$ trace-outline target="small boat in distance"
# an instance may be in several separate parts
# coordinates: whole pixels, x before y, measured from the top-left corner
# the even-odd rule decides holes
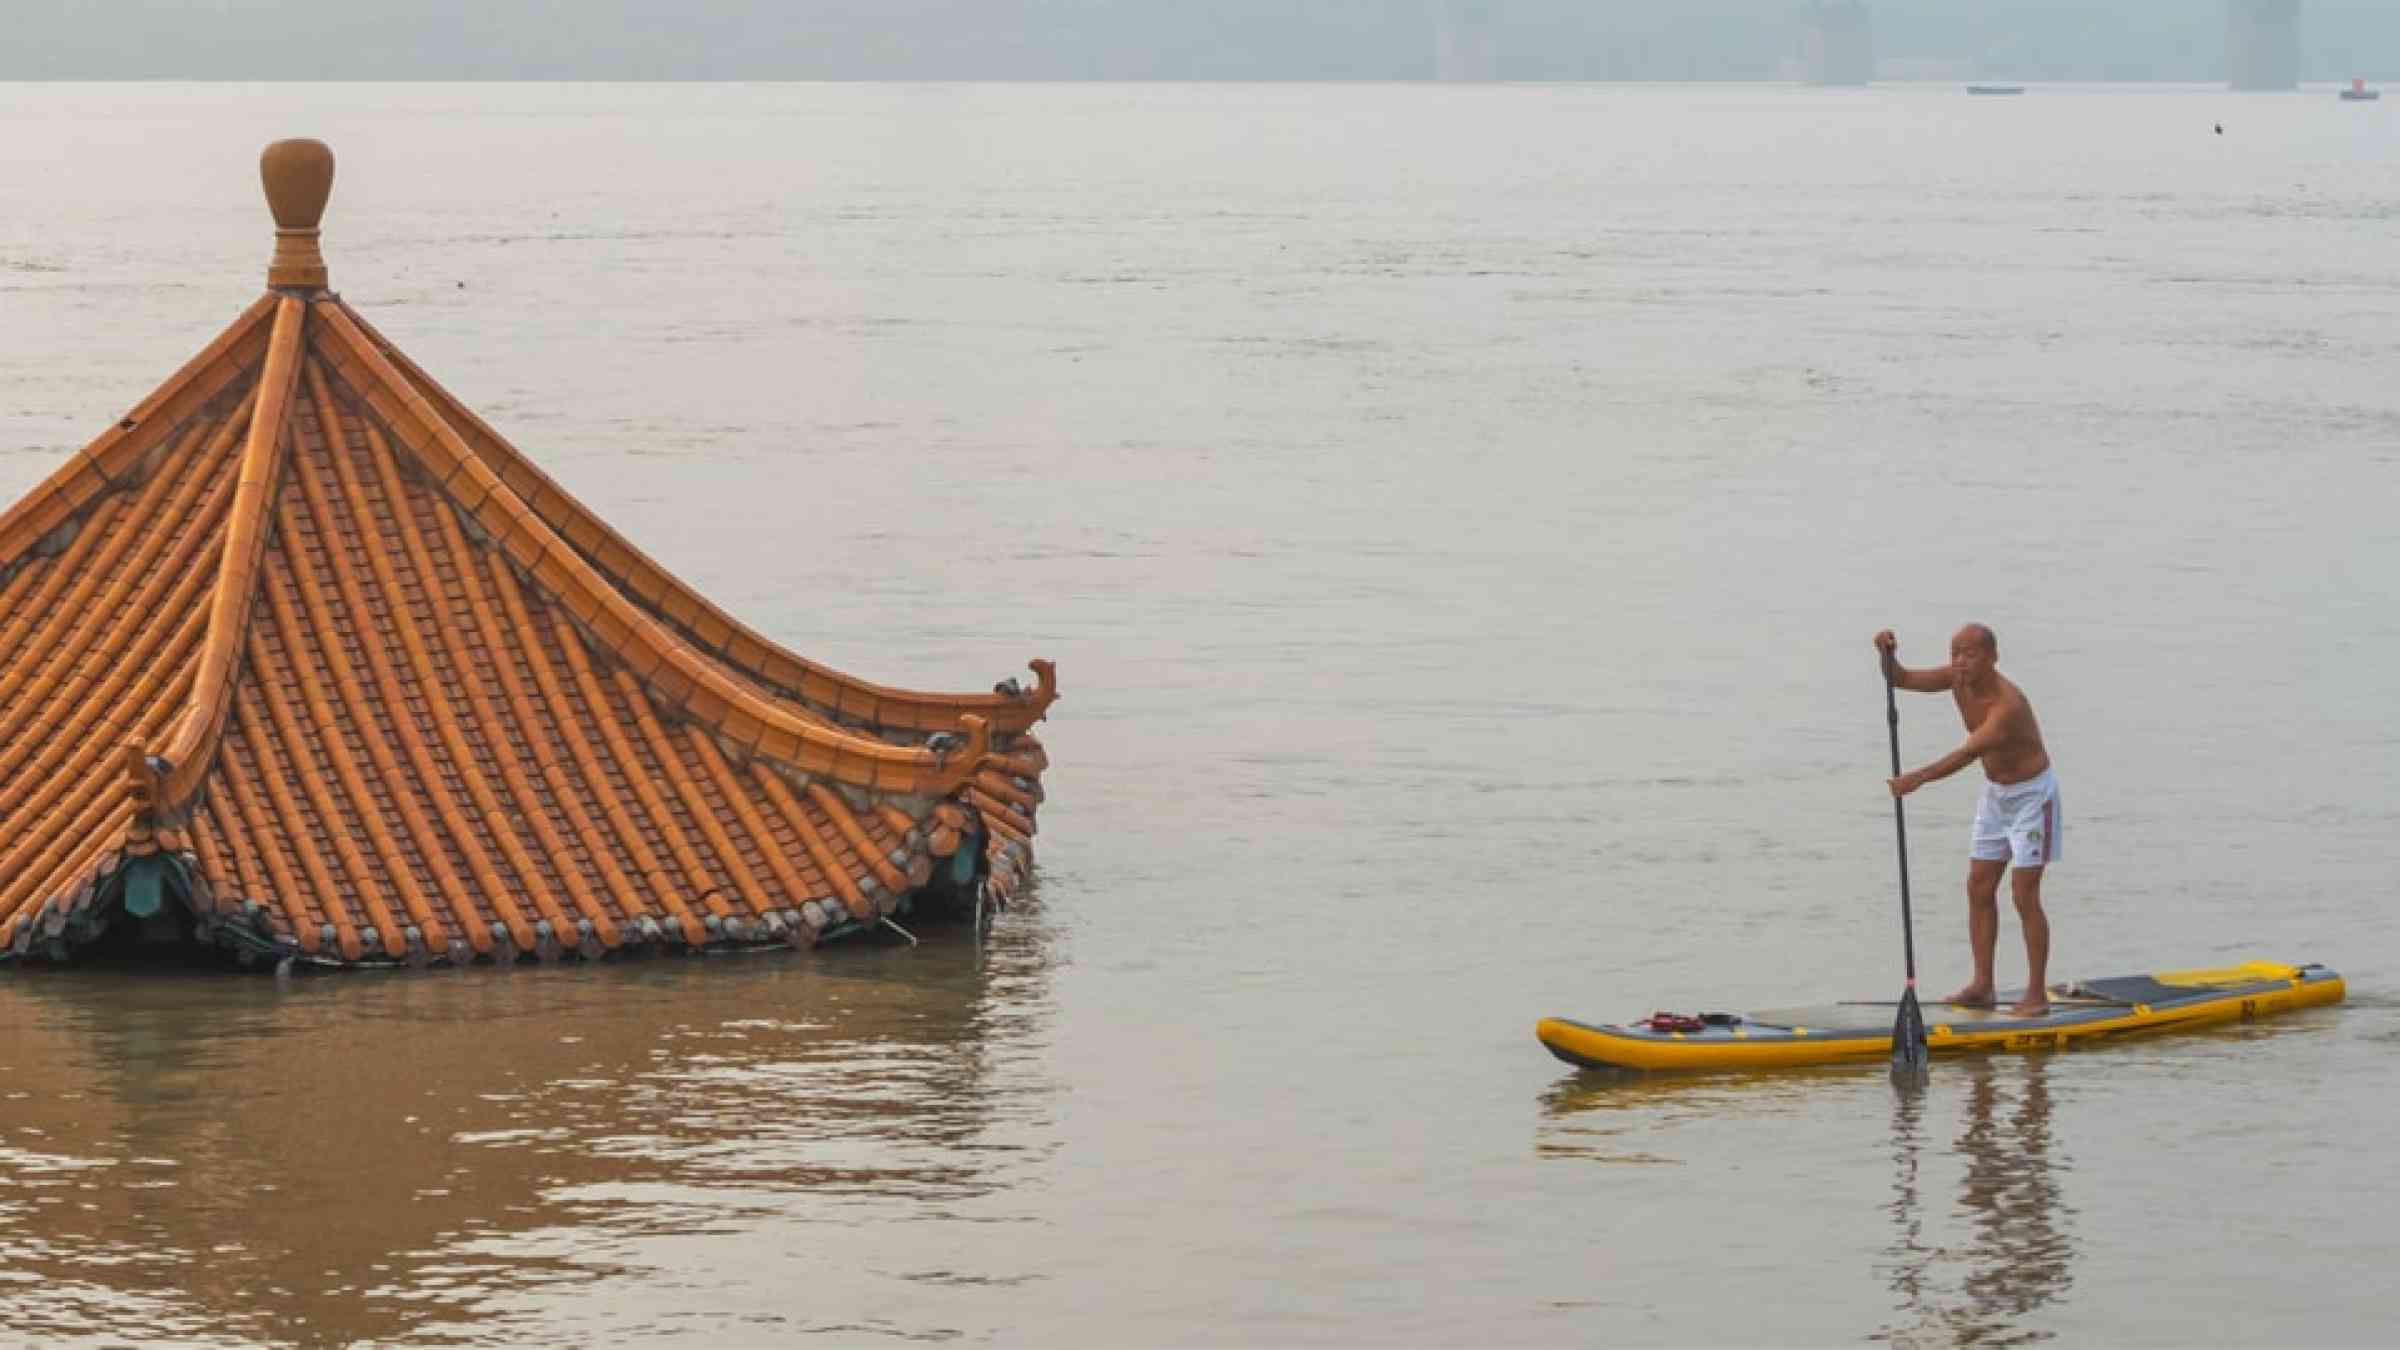
[[[2363,78],[2354,78],[2349,88],[2341,91],[2339,96],[2343,101],[2362,102],[2378,101],[2382,95],[2380,90],[2366,88]]]
[[[1969,95],[1988,96],[2009,96],[2020,95],[2026,92],[2023,85],[1984,84],[1971,84],[1965,87]]]

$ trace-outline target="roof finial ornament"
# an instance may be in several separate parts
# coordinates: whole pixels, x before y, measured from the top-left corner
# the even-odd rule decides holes
[[[334,171],[333,153],[324,143],[311,139],[291,139],[271,143],[261,154],[260,167],[262,183],[277,227],[276,249],[268,274],[268,286],[275,289],[323,290],[328,284],[328,272],[318,246],[319,225],[331,190]]]

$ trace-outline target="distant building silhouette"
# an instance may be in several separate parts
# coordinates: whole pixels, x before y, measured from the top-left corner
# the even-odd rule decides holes
[[[1435,40],[1435,78],[1445,81],[1489,81],[1499,78],[1499,49],[1495,11],[1499,0],[1430,0]]]
[[[2300,76],[2299,22],[2300,0],[2227,0],[2227,30],[2226,51],[2228,83],[2232,89],[2277,91],[2297,89]]]
[[[1863,0],[1815,0],[1809,15],[1804,60],[1807,81],[1815,85],[1857,87],[1873,82],[1875,61],[1871,14]]]

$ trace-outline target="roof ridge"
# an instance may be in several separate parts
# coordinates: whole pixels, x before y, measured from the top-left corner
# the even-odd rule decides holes
[[[512,443],[385,337],[369,320],[335,297],[334,302],[417,393],[447,419],[466,447],[536,514],[590,560],[596,571],[621,585],[695,648],[805,702],[876,724],[925,731],[952,730],[962,714],[983,715],[996,734],[1014,733],[1042,720],[1057,696],[1055,664],[1039,658],[1028,663],[1037,684],[1030,692],[980,694],[914,690],[879,684],[802,657],[759,634],[672,574],[562,487]],[[782,678],[770,667],[789,666]]]
[[[275,300],[274,323],[239,466],[234,500],[229,510],[208,625],[193,686],[162,744],[146,752],[163,763],[154,767],[161,778],[153,808],[161,818],[172,819],[183,810],[206,777],[224,729],[263,556],[270,532],[273,491],[284,461],[289,416],[301,368],[301,350],[307,327],[307,302],[291,295]]]
[[[505,556],[554,596],[584,631],[633,673],[662,705],[677,708],[744,751],[863,788],[913,795],[946,796],[973,775],[990,748],[988,720],[973,715],[959,719],[966,745],[942,750],[894,746],[843,729],[821,726],[747,689],[625,597],[478,455],[336,299],[313,304],[325,340],[316,348],[453,504],[472,518]]]

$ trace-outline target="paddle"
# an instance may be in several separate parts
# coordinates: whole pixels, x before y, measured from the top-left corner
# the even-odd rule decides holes
[[[1894,804],[1903,925],[1906,985],[1894,1026],[1891,1055],[1891,1074],[1896,1084],[1922,1083],[1929,1075],[1929,1055],[1926,1030],[1917,998],[1906,840],[1904,800],[1894,795]],[[1890,651],[1881,653],[1885,680],[1892,774],[1896,778],[1901,774],[1895,682],[1896,662]]]

